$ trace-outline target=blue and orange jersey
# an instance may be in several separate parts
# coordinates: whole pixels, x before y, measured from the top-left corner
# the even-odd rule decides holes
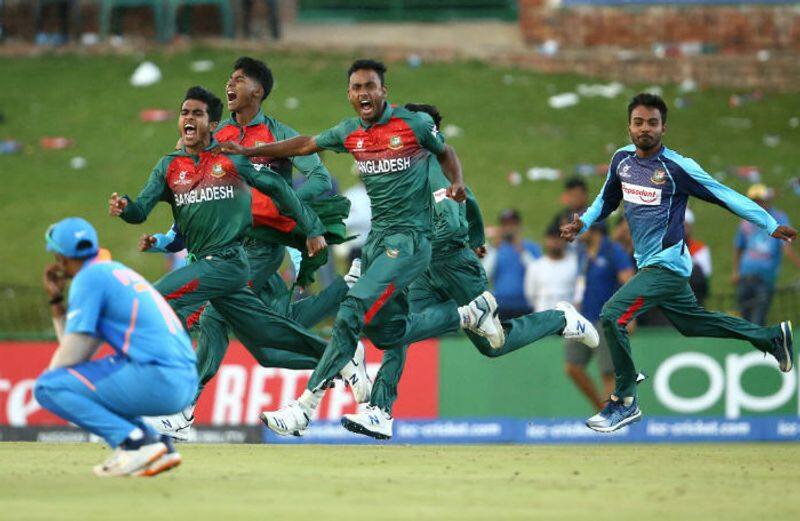
[[[293,218],[302,232],[314,236],[324,234],[324,228],[316,215],[303,205],[295,193],[282,177],[268,168],[256,170],[246,157],[212,153],[217,144],[214,140],[200,155],[190,155],[183,149],[174,151],[164,157],[157,163],[144,187],[135,201],[129,201],[121,216],[126,222],[143,223],[158,201],[166,201],[171,205],[174,221],[181,233],[190,252],[198,256],[213,254],[240,242],[252,226],[251,201],[251,186],[262,193],[270,195],[283,213]]]
[[[585,229],[594,222],[604,219],[623,202],[625,215],[630,227],[634,245],[634,254],[638,267],[659,266],[687,277],[691,274],[692,262],[684,237],[684,220],[688,197],[692,196],[719,205],[771,234],[779,225],[772,216],[750,199],[720,183],[703,170],[697,162],[665,147],[651,157],[641,158],[636,155],[634,144],[618,149],[612,157],[604,186],[594,202],[581,217]]]
[[[279,173],[291,187],[293,166],[307,178],[305,184],[296,192],[301,201],[310,201],[331,189],[331,176],[316,153],[312,155],[278,159],[265,157],[253,157],[249,159],[258,172],[265,167]],[[239,125],[233,116],[223,121],[214,133],[215,139],[219,142],[237,142],[246,147],[251,147],[285,140],[299,135],[295,130],[271,117],[266,116],[260,109],[251,122],[244,126]],[[295,227],[295,220],[289,216],[282,214],[274,202],[268,195],[253,190],[251,206],[254,226],[267,226],[283,232],[290,232]]]
[[[70,287],[65,332],[86,334],[104,340],[118,353],[140,363],[158,363],[162,365],[195,365],[196,358],[189,338],[178,318],[162,296],[142,276],[118,262],[103,259],[99,256],[85,264],[75,277]]]
[[[389,229],[409,229],[430,233],[432,220],[432,205],[433,201],[429,179],[431,169],[439,167],[435,156],[445,151],[444,139],[428,114],[386,104],[382,117],[374,124],[367,124],[357,117],[349,118],[332,128],[316,136],[315,141],[320,148],[352,154],[371,201],[373,231],[383,231]]]

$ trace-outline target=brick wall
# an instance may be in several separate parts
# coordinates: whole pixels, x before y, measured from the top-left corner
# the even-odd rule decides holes
[[[573,72],[622,81],[648,83],[659,81],[676,83],[691,77],[702,86],[732,87],[739,89],[763,88],[786,91],[800,91],[800,8],[796,6],[696,6],[558,7],[558,0],[519,0],[519,24],[524,41],[532,47],[529,52],[507,57],[507,62],[549,72]],[[535,52],[536,47],[550,39],[558,43],[558,52],[549,56]]]

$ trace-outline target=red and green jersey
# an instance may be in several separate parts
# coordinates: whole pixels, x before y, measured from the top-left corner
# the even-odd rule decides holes
[[[292,181],[292,169],[293,165],[307,178],[305,184],[296,193],[302,201],[310,201],[332,188],[330,175],[317,154],[307,156],[301,156],[289,159],[278,159],[263,157],[253,157],[249,159],[257,171],[266,167],[280,174],[291,187]],[[244,126],[239,125],[233,116],[223,121],[214,133],[214,138],[219,142],[237,142],[246,147],[251,147],[288,139],[299,135],[294,129],[266,115],[260,109],[251,122]],[[254,225],[271,227],[283,232],[289,232],[295,227],[295,221],[287,215],[282,215],[270,197],[257,191],[252,192],[252,212]]]
[[[444,139],[428,114],[410,111],[400,107],[393,107],[387,103],[385,110],[377,124],[367,125],[357,117],[344,120],[339,125],[316,136],[315,140],[318,147],[352,154],[371,201],[372,219],[372,229],[378,231],[390,229],[408,229],[430,232],[432,216],[432,201],[429,177],[431,169],[439,166],[435,154],[441,154],[445,149]]]
[[[233,155],[215,154],[210,150],[218,144],[214,142],[198,156],[187,154],[184,149],[172,152],[158,162],[135,202],[129,200],[121,216],[126,221],[132,223],[143,223],[158,201],[166,201],[171,205],[175,223],[185,239],[188,251],[200,257],[211,254],[241,241],[244,235],[252,226],[250,186],[271,196],[282,212],[293,218],[301,230],[312,236],[320,235],[325,231],[316,215],[303,206],[296,194],[281,176],[267,168],[257,171],[246,157]]]

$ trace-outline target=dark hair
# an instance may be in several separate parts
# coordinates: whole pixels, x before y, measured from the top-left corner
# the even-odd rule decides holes
[[[545,232],[545,236],[548,237],[555,237],[559,238],[561,237],[560,228],[557,223],[552,223],[546,228]]]
[[[442,117],[437,107],[433,105],[425,104],[421,104],[409,103],[404,106],[407,110],[414,112],[422,112],[426,113],[431,116],[437,128],[441,126]]]
[[[233,71],[241,69],[247,77],[252,79],[260,83],[263,89],[262,101],[268,97],[272,90],[274,82],[272,73],[268,66],[262,61],[247,57],[241,57],[234,62]]]
[[[662,124],[667,123],[667,106],[664,100],[660,96],[649,93],[640,93],[632,98],[628,106],[628,121],[630,121],[633,110],[639,106],[644,106],[650,108],[654,108],[659,110],[661,116]]]
[[[222,101],[210,91],[201,86],[193,86],[188,89],[183,101],[191,99],[200,101],[206,103],[210,123],[222,121],[221,120],[223,109]]]
[[[580,188],[584,191],[588,191],[588,187],[586,183],[582,178],[578,177],[572,177],[567,179],[564,185],[564,190],[571,190],[575,188]]]
[[[348,82],[351,75],[358,70],[371,70],[376,72],[380,79],[381,85],[385,84],[384,76],[387,71],[387,67],[382,62],[370,59],[360,59],[353,62],[347,72]]]

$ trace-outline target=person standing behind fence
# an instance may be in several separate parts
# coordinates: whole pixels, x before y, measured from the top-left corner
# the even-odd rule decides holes
[[[735,247],[733,267],[732,282],[737,288],[737,300],[742,317],[749,321],[762,325],[766,324],[767,316],[773,297],[775,284],[780,270],[783,253],[800,269],[800,257],[792,249],[790,244],[771,237],[769,233],[749,222],[744,220],[740,223],[735,239]],[[788,215],[770,205],[773,194],[772,190],[762,184],[754,184],[749,188],[747,196],[763,208],[781,225],[790,226]]]
[[[496,247],[491,249],[483,260],[484,267],[493,285],[501,320],[507,320],[529,314],[533,311],[527,300],[523,289],[526,268],[522,256],[527,252],[533,259],[538,258],[542,255],[540,247],[533,242],[522,237],[521,220],[521,215],[516,209],[508,208],[499,215],[500,229],[500,239]]]
[[[535,259],[527,250],[521,254],[522,260],[525,265],[524,294],[529,304],[538,311],[543,311],[555,308],[558,303],[562,301],[573,303],[575,299],[575,292],[578,273],[578,263],[576,255],[568,251],[567,242],[560,237],[560,232],[558,226],[551,226],[546,230],[544,242],[544,256]]]

